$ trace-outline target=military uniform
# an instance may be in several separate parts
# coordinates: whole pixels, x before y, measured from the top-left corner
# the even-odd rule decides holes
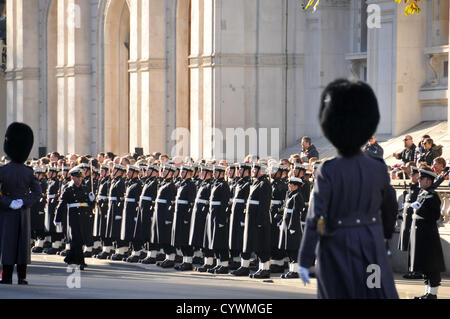
[[[60,197],[56,212],[54,221],[56,225],[62,222],[64,214],[67,216],[67,236],[70,241],[70,250],[64,260],[68,264],[72,264],[79,265],[82,270],[86,265],[84,261],[83,245],[88,245],[92,243],[92,230],[86,226],[90,224],[92,209],[94,205],[95,196],[92,192],[92,198],[89,197],[90,190],[83,183],[79,186],[77,186],[72,182],[71,182]],[[75,167],[69,172],[73,176],[81,176],[80,168]]]
[[[94,221],[94,227],[93,236],[99,238],[103,242],[103,246],[105,246],[106,235],[106,230],[108,207],[109,202],[108,198],[109,190],[111,183],[111,179],[108,175],[99,180],[99,184],[98,193],[96,198],[97,202],[97,208]],[[109,167],[103,164],[100,168],[109,171]],[[111,246],[111,244],[107,244],[106,246]]]
[[[55,177],[48,180],[47,193],[46,199],[45,214],[45,228],[47,235],[51,236],[52,247],[44,250],[44,253],[53,255],[57,253],[61,248],[61,242],[63,238],[62,229],[58,232],[53,222],[55,215],[55,209],[58,204],[58,200],[60,187],[60,181]],[[49,171],[57,172],[57,169],[54,167],[49,167]]]
[[[40,253],[43,251],[43,247],[45,236],[45,209],[46,199],[47,183],[47,179],[44,177],[39,180],[42,192],[39,200],[30,208],[31,222],[31,238],[35,240],[35,244],[32,250],[33,253]],[[45,168],[37,167],[34,169],[35,175],[45,174]]]

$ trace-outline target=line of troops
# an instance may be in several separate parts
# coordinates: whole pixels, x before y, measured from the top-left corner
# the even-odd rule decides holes
[[[298,278],[299,266],[297,258],[312,185],[313,173],[301,164],[293,164],[289,167],[274,161],[270,162],[251,160],[246,162],[225,166],[206,163],[187,163],[177,166],[168,162],[157,165],[139,161],[135,165],[103,164],[96,166],[91,163],[78,164],[75,168],[38,166],[34,168],[43,190],[42,199],[31,209],[32,237],[35,241],[32,252],[64,255],[66,263],[80,265],[81,269],[87,266],[83,258],[90,257],[135,263],[154,264],[163,268],[174,268],[180,271],[195,271],[258,278],[269,278],[271,273],[282,273],[281,278]],[[82,186],[76,187],[70,175],[83,177]],[[76,246],[78,250],[84,247],[80,259],[69,253]]]

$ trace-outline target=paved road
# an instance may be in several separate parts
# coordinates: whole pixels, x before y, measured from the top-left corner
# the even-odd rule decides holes
[[[316,298],[316,281],[312,279],[311,284],[305,287],[299,279],[284,280],[275,275],[268,281],[251,279],[247,277],[236,277],[229,275],[213,275],[208,273],[186,272],[179,272],[172,269],[162,269],[154,265],[129,264],[122,262],[101,261],[96,259],[86,259],[89,266],[86,270],[81,272],[79,284],[80,288],[68,288],[68,282],[72,287],[77,285],[75,274],[70,272],[60,256],[48,256],[36,254],[32,256],[32,264],[29,268],[29,286],[0,286],[0,299],[21,298],[38,299],[42,298],[49,299],[184,299],[305,299]],[[401,298],[411,298],[423,293],[423,282],[419,280],[403,280],[400,275],[396,275],[396,286]],[[439,292],[439,298],[450,298],[450,280],[444,279]]]

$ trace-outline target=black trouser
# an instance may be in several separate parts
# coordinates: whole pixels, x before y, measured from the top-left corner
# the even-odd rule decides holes
[[[441,276],[440,272],[433,272],[429,273],[424,273],[425,285],[429,285],[431,287],[436,287],[440,286],[441,280]]]
[[[281,250],[279,249],[273,248],[271,254],[271,258],[274,260],[281,260],[285,258],[286,256],[286,252],[285,250]]]
[[[264,263],[269,261],[270,259],[270,253],[268,252],[259,252],[259,253],[257,252],[256,254],[258,258],[260,263]]]
[[[113,242],[112,242],[111,238],[105,238],[103,242],[103,246],[113,246]]]
[[[235,249],[231,250],[230,251],[230,257],[233,258],[240,257],[241,253],[239,250],[233,250]]]
[[[143,242],[139,240],[133,240],[131,243],[132,247],[134,251],[138,251],[142,250],[143,246]]]
[[[298,260],[298,250],[287,250],[286,252],[290,262],[292,263],[296,263]]]
[[[14,269],[14,265],[3,265],[2,275],[2,279],[6,281],[12,281],[12,278]],[[25,264],[23,265],[17,265],[17,274],[19,279],[26,279],[27,267],[27,265]]]
[[[192,257],[194,252],[194,250],[192,246],[182,246],[178,248],[181,248],[182,253],[184,257]]]
[[[146,244],[148,248],[149,251],[155,250],[158,251],[160,250],[160,248],[158,244],[150,243],[152,242],[147,242]]]
[[[250,260],[251,256],[251,253],[245,253],[243,252],[240,254],[242,259],[246,260]]]
[[[221,261],[228,261],[229,259],[229,250],[227,249],[216,249],[218,250],[214,250],[215,257]]]
[[[130,245],[131,244],[127,241],[125,241],[118,239],[120,240],[115,241],[116,245],[116,248],[129,247]]]
[[[207,248],[202,248],[202,250],[204,257],[208,258],[213,257],[214,257],[214,253],[213,250],[211,250]]]
[[[160,245],[162,249],[163,249],[165,254],[168,255],[176,253],[176,251],[174,247],[169,244],[162,244]]]
[[[64,234],[62,233],[55,233],[57,232],[53,233],[54,232],[50,233],[51,238],[51,242],[62,241],[63,237],[64,239]]]
[[[70,244],[70,249],[67,254],[67,255],[64,260],[67,264],[74,264],[79,265],[84,264],[84,256],[82,247],[83,245],[82,241],[72,239],[71,243]]]

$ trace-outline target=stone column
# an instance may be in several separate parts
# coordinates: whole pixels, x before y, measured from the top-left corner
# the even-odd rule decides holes
[[[39,1],[15,0],[7,0],[7,52],[8,52],[6,77],[7,83],[7,110],[6,119],[7,125],[15,121],[27,123],[32,128],[35,135],[35,143],[29,157],[38,156],[38,150],[40,138],[39,121],[39,79],[40,70],[39,65]]]

